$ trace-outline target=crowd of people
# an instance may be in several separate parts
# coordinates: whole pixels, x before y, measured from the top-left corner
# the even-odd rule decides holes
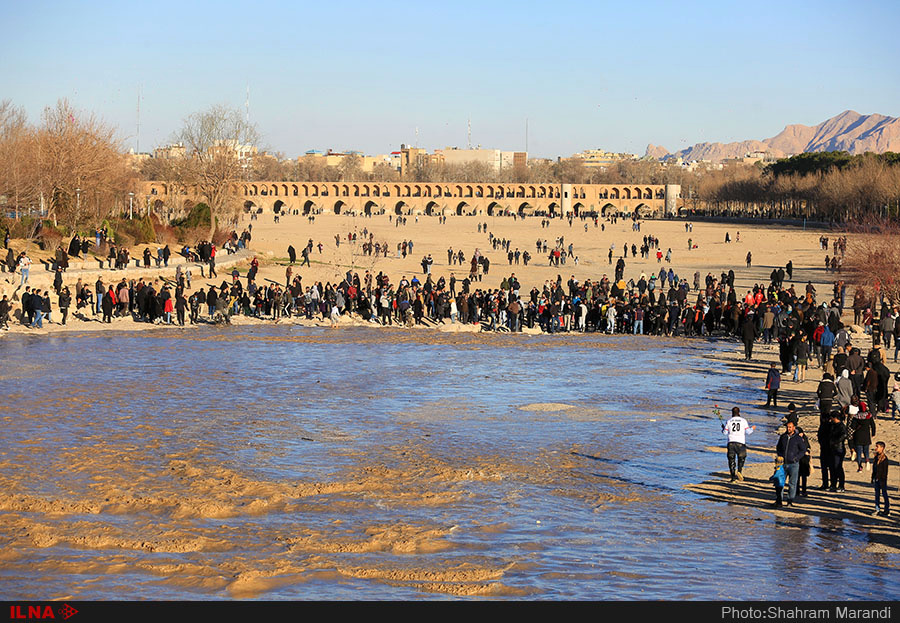
[[[885,442],[874,442],[878,422],[896,418],[900,407],[900,373],[893,378],[886,364],[892,340],[896,363],[900,333],[900,310],[881,297],[870,297],[861,289],[854,304],[855,321],[870,316],[862,335],[850,332],[842,321],[845,287],[842,281],[835,281],[832,300],[827,304],[817,302],[815,288],[808,282],[802,297],[790,288],[782,291],[783,271],[779,269],[772,272],[772,283],[766,296],[757,290],[748,294],[740,322],[746,358],[751,360],[753,342],[760,338],[766,343],[779,342],[779,361],[771,363],[766,375],[767,398],[763,408],[777,408],[784,375],[793,372],[793,381],[802,383],[809,367],[819,368],[823,373],[815,394],[818,414],[816,436],[822,491],[843,492],[846,486],[845,463],[848,457],[858,473],[870,471],[875,493],[874,513],[888,517],[890,509],[886,486],[888,462]],[[795,505],[799,497],[806,497],[813,456],[809,439],[800,424],[795,404],[790,402],[784,430],[777,443],[775,472],[771,479],[776,489],[775,507]],[[741,480],[746,434],[753,431],[735,408],[732,419],[723,424],[723,433],[728,436],[729,467],[732,481]],[[789,264],[785,273],[790,275],[792,269]],[[821,245],[827,249],[827,239]]]

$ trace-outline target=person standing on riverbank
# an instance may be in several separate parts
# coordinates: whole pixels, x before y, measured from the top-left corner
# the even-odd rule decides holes
[[[18,268],[21,274],[21,279],[19,287],[21,287],[28,283],[30,268],[32,261],[24,251],[20,255],[18,262]]]
[[[739,480],[743,482],[744,478],[742,473],[747,454],[746,445],[746,435],[754,433],[755,427],[750,425],[740,414],[740,407],[732,407],[732,417],[722,425],[723,433],[728,439],[727,452],[731,481]]]
[[[757,329],[753,317],[748,317],[743,323],[741,330],[742,338],[745,348],[745,361],[751,361],[752,357],[753,344],[757,336]]]
[[[875,514],[886,517],[890,514],[890,505],[887,490],[887,486],[888,466],[889,462],[885,452],[885,443],[879,440],[875,445],[874,451],[875,455],[874,460],[874,467],[872,475],[872,481],[875,491]],[[880,509],[880,498],[883,494],[884,506],[883,510]]]

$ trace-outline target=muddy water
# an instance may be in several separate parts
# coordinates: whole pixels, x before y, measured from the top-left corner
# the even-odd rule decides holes
[[[711,502],[683,488],[723,469],[724,456],[705,449],[722,443],[712,403],[749,404],[756,391],[701,354],[719,345],[619,338],[446,335],[428,332],[244,327],[176,335],[171,332],[6,339],[0,344],[0,598],[295,599],[521,598],[554,599],[893,599],[900,579],[897,555],[872,552],[866,534],[851,523],[786,522],[756,508]],[[762,447],[775,444],[771,425],[753,440]]]

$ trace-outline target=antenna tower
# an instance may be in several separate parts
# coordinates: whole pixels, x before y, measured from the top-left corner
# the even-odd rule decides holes
[[[141,119],[141,110],[142,89],[142,85],[139,84],[139,88],[137,100],[137,124],[136,145],[135,149],[136,153],[140,153],[140,141]]]

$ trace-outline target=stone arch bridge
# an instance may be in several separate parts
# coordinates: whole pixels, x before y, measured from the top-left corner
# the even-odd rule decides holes
[[[675,214],[680,185],[614,184],[564,184],[377,182],[241,182],[232,185],[232,196],[237,197],[245,211],[309,214],[328,213],[358,215],[394,214],[399,215],[521,215],[555,217],[590,214],[604,217],[613,214],[649,217]],[[157,181],[144,182],[143,190],[148,207],[179,209],[203,199],[196,188]]]

